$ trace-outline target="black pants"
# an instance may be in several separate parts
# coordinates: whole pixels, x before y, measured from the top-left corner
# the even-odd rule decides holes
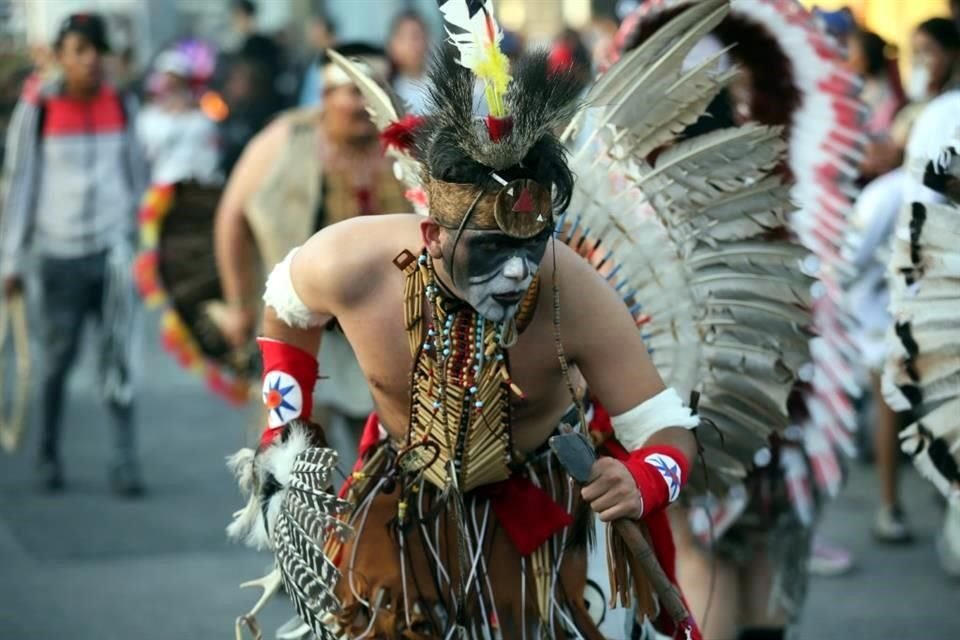
[[[99,380],[104,380],[103,370],[106,366],[103,346],[107,337],[103,330],[104,307],[107,275],[107,254],[105,252],[77,258],[58,258],[46,257],[41,260],[42,303],[41,312],[44,344],[43,401],[45,408],[41,448],[41,456],[48,460],[59,460],[59,444],[63,416],[64,396],[67,377],[77,358],[79,343],[86,320],[92,319],[100,325],[101,352]],[[107,404],[114,432],[115,450],[115,464],[134,463],[135,453],[132,403],[108,399]]]

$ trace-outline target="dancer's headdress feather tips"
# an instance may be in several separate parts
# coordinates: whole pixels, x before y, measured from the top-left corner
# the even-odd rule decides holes
[[[460,53],[459,63],[484,82],[485,95],[490,115],[500,119],[508,117],[505,97],[511,80],[509,60],[499,47],[504,34],[494,18],[492,0],[438,0],[439,8],[447,24],[445,28],[450,42]]]

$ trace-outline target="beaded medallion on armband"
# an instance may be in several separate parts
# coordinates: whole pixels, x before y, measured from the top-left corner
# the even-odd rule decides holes
[[[506,479],[511,474],[510,463],[513,457],[510,423],[510,395],[524,396],[510,376],[508,357],[502,345],[505,330],[520,332],[532,316],[539,290],[539,278],[534,279],[518,311],[515,329],[486,320],[466,304],[443,295],[436,281],[431,260],[425,251],[418,258],[405,251],[394,261],[405,273],[403,296],[406,329],[414,364],[411,376],[411,408],[404,467],[423,472],[425,478],[440,489],[453,482],[462,494],[476,487]],[[431,314],[425,318],[424,304],[430,305]]]

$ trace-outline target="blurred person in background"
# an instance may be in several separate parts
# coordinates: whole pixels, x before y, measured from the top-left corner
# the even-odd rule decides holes
[[[151,167],[151,182],[157,184],[170,184],[187,180],[208,184],[219,182],[219,144],[216,124],[201,111],[192,83],[194,75],[191,60],[184,51],[170,49],[160,54],[155,62],[149,88],[152,99],[139,115],[136,125],[137,134]]]
[[[948,90],[956,89],[958,69],[960,65],[960,28],[955,20],[944,18],[933,18],[919,24],[912,38],[913,56],[913,64],[907,90],[908,97],[915,102],[928,101]]]
[[[312,15],[306,27],[306,40],[309,52],[309,60],[304,71],[300,90],[299,101],[299,107],[312,107],[320,105],[323,90],[322,83],[322,70],[325,50],[336,44],[336,26],[326,15],[318,13]]]
[[[776,443],[749,469],[741,501],[733,493],[717,505],[696,505],[674,513],[680,583],[696,615],[709,610],[703,636],[722,640],[790,637],[805,600],[808,574],[841,575],[853,567],[851,553],[828,542],[816,532],[823,504],[842,487],[842,466],[835,446],[855,424],[856,409],[846,384],[861,365],[833,345],[850,342],[848,312],[841,306],[843,295],[823,295],[813,309],[813,338],[810,343],[813,386],[799,381],[785,407],[795,430]],[[701,118],[688,128],[697,136],[722,127],[756,124],[781,126],[788,151],[783,167],[793,185],[795,212],[788,228],[823,265],[832,265],[818,273],[827,289],[842,290],[830,271],[849,267],[832,247],[841,245],[849,229],[847,220],[856,167],[847,159],[857,152],[855,145],[839,142],[845,148],[808,145],[811,140],[856,138],[836,111],[817,109],[818,104],[848,103],[858,84],[845,69],[840,50],[824,45],[824,31],[793,2],[733,2],[731,14],[695,46],[685,63],[690,68],[708,59],[716,59],[719,70],[737,69],[732,80],[708,106],[709,118]],[[628,50],[670,19],[671,3],[659,14],[653,2],[646,17],[643,10],[625,19],[620,31]],[[823,197],[831,201],[832,213],[823,210]],[[846,381],[834,377],[844,368],[849,373]],[[816,240],[804,228],[817,227]]]
[[[931,77],[935,80],[927,87],[930,94],[939,89],[917,118],[912,129],[907,143],[905,155],[908,163],[933,161],[943,162],[942,152],[944,145],[954,138],[960,126],[960,38],[960,3],[953,1],[951,5],[953,31],[945,27],[952,22],[945,19],[937,19],[937,26],[927,31],[940,33],[937,40],[940,47],[929,47],[935,57],[938,53],[947,53],[937,61],[926,61]],[[955,577],[960,577],[960,505],[955,501],[948,503],[943,525],[935,543],[941,566],[946,574]],[[943,202],[943,196],[908,176],[903,186],[904,202]]]
[[[21,52],[11,51],[9,52],[0,52],[0,131],[6,131],[15,106],[28,79],[35,78],[35,70],[30,63],[28,58]],[[2,166],[5,153],[5,141],[0,136],[0,166]]]
[[[234,32],[240,37],[240,45],[237,52],[239,56],[248,60],[257,62],[265,66],[268,73],[274,76],[280,71],[282,64],[282,51],[272,38],[257,32],[256,21],[257,6],[250,0],[235,0],[232,5],[231,14],[231,22]]]
[[[234,54],[223,57],[223,72],[218,74],[222,79],[222,96],[228,107],[227,116],[220,122],[221,154],[221,171],[228,176],[245,147],[280,111],[295,103],[294,96],[297,86],[296,75],[289,67],[284,49],[273,39],[256,31],[256,5],[249,0],[238,0],[233,3],[231,16],[234,32],[241,40]]]
[[[592,77],[591,56],[579,33],[575,29],[565,28],[553,41],[550,47],[548,61],[552,68],[560,70],[573,69],[578,79],[586,86]]]
[[[899,168],[904,161],[904,149],[913,123],[929,101],[944,91],[948,85],[960,58],[960,38],[956,24],[945,18],[932,18],[918,25],[911,38],[912,65],[904,88],[909,104],[899,111],[891,124],[888,135],[873,138],[866,148],[862,171],[867,179],[879,176]]]
[[[585,33],[585,43],[591,53],[591,57],[594,74],[604,71],[616,58],[622,45],[622,36],[618,36],[620,22],[617,16],[606,13],[597,13],[593,18]]]
[[[58,490],[64,487],[60,441],[66,377],[76,361],[84,321],[91,317],[99,321],[101,332],[100,356],[102,389],[114,429],[115,449],[110,478],[114,491],[127,497],[143,492],[135,448],[133,406],[130,376],[133,362],[131,349],[135,312],[134,292],[129,279],[136,206],[144,188],[146,173],[133,131],[136,103],[119,93],[103,79],[102,56],[109,49],[104,21],[96,14],[71,14],[61,24],[54,47],[63,78],[56,83],[32,86],[20,99],[8,132],[10,180],[0,232],[0,275],[6,297],[17,295],[23,287],[29,249],[38,256],[42,302],[44,364],[41,406],[45,408],[37,474],[41,489]]]
[[[913,535],[899,497],[898,478],[899,454],[898,431],[906,416],[898,416],[884,400],[879,375],[886,356],[886,331],[893,322],[887,310],[889,300],[885,265],[893,230],[904,198],[908,177],[901,167],[915,121],[926,111],[929,100],[956,86],[960,67],[960,34],[955,23],[945,18],[933,18],[918,25],[912,37],[913,66],[908,79],[907,93],[912,102],[899,113],[892,123],[889,135],[872,141],[866,148],[865,175],[880,175],[865,187],[856,204],[852,223],[862,232],[862,241],[855,264],[860,274],[850,294],[859,327],[857,339],[865,364],[871,371],[874,430],[874,451],[880,488],[880,501],[873,527],[873,535],[880,543],[910,543]],[[949,132],[945,129],[931,146],[939,145]]]
[[[260,312],[259,302],[264,279],[255,267],[259,261],[267,273],[293,249],[324,226],[355,216],[403,211],[410,207],[404,197],[404,189],[393,175],[392,162],[383,156],[377,130],[366,111],[363,97],[344,72],[329,62],[323,67],[323,108],[296,109],[282,115],[248,144],[230,177],[216,214],[214,240],[218,269],[225,303],[217,322],[228,341],[239,350],[252,341]],[[330,330],[320,356],[321,367],[331,376],[329,383],[320,387],[315,406],[329,407],[336,414],[361,423],[372,408],[364,378],[344,337]],[[382,50],[358,43],[341,45],[336,51],[347,57],[358,59],[386,83],[387,62]],[[355,452],[355,442],[337,442],[337,433],[360,434],[359,424],[349,429],[332,429],[330,442],[343,452]]]
[[[221,151],[221,170],[224,175],[229,175],[244,149],[254,136],[268,124],[276,112],[271,80],[263,66],[239,58],[229,64],[223,84],[223,99],[227,107],[227,115],[219,124]]]
[[[870,116],[864,126],[867,134],[874,137],[884,136],[888,133],[896,114],[907,102],[901,85],[895,56],[887,55],[890,45],[878,35],[870,31],[857,29],[847,38],[847,48],[848,62],[852,70],[863,78],[863,87],[860,94],[860,98],[870,111]]]
[[[390,63],[389,82],[394,91],[409,107],[412,114],[423,114],[426,104],[426,93],[425,89],[427,58],[429,51],[429,30],[422,16],[414,10],[407,10],[398,14],[393,20],[387,45],[387,52]]]
[[[105,60],[106,75],[114,86],[122,93],[138,94],[142,89],[142,76],[136,64],[133,47],[128,47],[109,57]]]
[[[500,44],[501,51],[506,55],[512,66],[516,64],[525,51],[525,41],[523,35],[519,32],[503,29],[503,38]]]
[[[856,19],[852,11],[849,7],[843,7],[839,9],[831,11],[815,6],[810,13],[818,23],[821,30],[831,37],[841,48],[848,44],[848,39],[853,32],[857,29]]]

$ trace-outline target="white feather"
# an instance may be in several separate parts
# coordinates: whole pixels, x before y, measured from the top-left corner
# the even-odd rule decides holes
[[[474,71],[484,56],[483,48],[488,42],[486,15],[490,16],[494,26],[494,41],[498,46],[503,38],[502,30],[494,19],[493,0],[486,0],[483,5],[483,10],[478,11],[471,19],[466,2],[462,0],[448,0],[440,6],[440,10],[446,24],[445,28],[449,41],[456,47],[460,54],[459,64]]]

